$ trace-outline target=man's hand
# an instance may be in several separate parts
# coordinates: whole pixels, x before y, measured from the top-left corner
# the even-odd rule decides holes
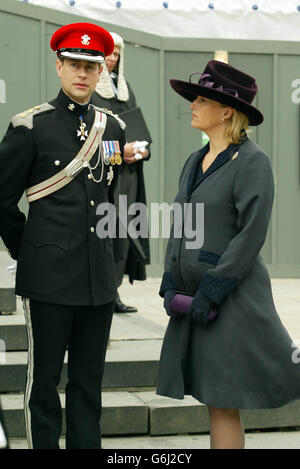
[[[142,152],[134,148],[134,146],[136,142],[129,142],[131,143],[127,143],[124,147],[124,152],[123,161],[128,164],[130,164],[134,163],[139,160],[135,157],[135,154],[137,153],[141,154],[143,158],[147,157],[149,153],[147,149],[146,149]]]

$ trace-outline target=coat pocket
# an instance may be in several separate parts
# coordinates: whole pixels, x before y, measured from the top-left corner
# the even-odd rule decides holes
[[[221,256],[217,254],[207,251],[201,250],[196,253],[193,252],[193,250],[185,250],[183,254],[180,259],[180,263],[178,262],[171,263],[171,272],[174,279],[178,277],[178,268],[180,268],[180,276],[183,280],[184,289],[183,287],[179,288],[187,292],[194,294],[197,290],[201,281],[208,270],[212,269],[215,264],[216,266]],[[173,267],[173,263],[176,266]]]
[[[199,256],[198,258],[199,262],[203,262],[215,265],[217,265],[218,262],[221,256],[211,252],[203,250],[200,250]]]
[[[70,250],[70,234],[68,230],[48,228],[42,225],[27,224],[25,228],[22,240],[18,263],[16,283],[18,290],[43,294],[51,293],[64,288],[68,280],[70,273],[72,258],[72,254]]]
[[[55,229],[47,227],[40,225],[31,224],[27,224],[25,227],[22,242],[29,242],[37,248],[48,245],[56,246],[57,247],[64,251],[69,251],[70,238],[70,234],[68,230],[59,229]]]

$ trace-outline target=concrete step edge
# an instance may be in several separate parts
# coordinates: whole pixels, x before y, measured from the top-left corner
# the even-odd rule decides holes
[[[136,362],[153,361],[159,360],[160,352],[162,343],[162,339],[151,339],[147,340],[140,339],[136,340],[111,340],[106,353],[106,362],[125,362],[132,361]],[[1,353],[4,353],[0,358],[0,365],[7,366],[26,365],[27,361],[27,351],[18,350],[16,351],[8,350]],[[64,361],[67,362],[67,352]]]
[[[12,312],[16,311],[16,300],[15,291],[14,287],[3,285],[2,281],[0,284],[0,312],[4,311],[7,312]]]
[[[128,434],[149,434],[153,436],[179,434],[204,433],[209,431],[209,419],[207,406],[199,402],[191,396],[186,396],[184,400],[178,400],[156,395],[153,391],[134,392],[120,391],[102,392],[103,404],[103,417],[102,422],[103,434],[107,435]],[[248,410],[240,410],[245,430],[255,429],[278,428],[296,427],[300,426],[300,401],[294,401],[280,408],[274,409]],[[21,411],[23,414],[23,394],[18,394],[2,396],[2,403],[4,415],[10,425],[10,418],[17,419],[18,423],[11,436],[23,436],[20,427]],[[60,393],[63,408],[64,406],[64,393]]]
[[[107,351],[104,371],[103,384],[103,388],[109,388],[148,387],[152,387],[156,385],[156,381],[161,343],[160,341],[140,341],[133,344],[130,342],[122,342],[114,345]],[[18,392],[24,390],[26,378],[27,360],[27,352],[8,352],[5,354],[5,362],[0,365],[0,392]],[[67,355],[66,355],[62,372],[59,389],[64,389],[68,381],[67,362]]]

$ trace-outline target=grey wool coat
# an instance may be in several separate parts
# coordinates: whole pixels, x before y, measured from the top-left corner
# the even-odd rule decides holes
[[[181,174],[179,188],[175,201],[179,203],[204,203],[204,244],[199,249],[187,249],[185,234],[180,239],[171,232],[166,254],[165,271],[160,290],[161,297],[168,288],[194,295],[197,290],[201,292],[199,302],[202,309],[217,305],[218,317],[205,327],[195,323],[187,314],[180,318],[170,318],[163,342],[158,375],[157,394],[183,400],[185,394],[189,394],[203,403],[219,408],[268,408],[279,407],[289,402],[300,398],[300,364],[293,360],[293,342],[281,322],[274,305],[268,272],[259,253],[266,237],[272,207],[274,188],[271,166],[268,158],[259,146],[245,136],[240,145],[232,144],[220,154],[206,172],[202,172],[201,164],[210,144],[189,156]]]

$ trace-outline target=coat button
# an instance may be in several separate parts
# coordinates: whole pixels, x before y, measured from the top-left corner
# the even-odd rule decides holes
[[[176,255],[173,255],[172,258],[172,259],[175,263],[176,259]]]
[[[93,200],[91,200],[90,203],[91,206],[94,206],[95,204]]]
[[[91,179],[92,177],[93,176],[89,173],[87,177],[89,178],[87,179]]]
[[[94,233],[95,230],[94,227],[90,227],[90,232]]]
[[[59,160],[55,160],[54,164],[56,165],[54,166],[59,166],[60,165],[60,161]]]

